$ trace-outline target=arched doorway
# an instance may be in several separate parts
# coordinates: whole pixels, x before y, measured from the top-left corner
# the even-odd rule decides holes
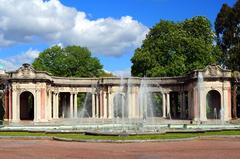
[[[221,102],[221,96],[219,92],[215,90],[210,90],[212,91],[209,91],[206,97],[207,104],[206,107],[207,119],[220,119],[221,117],[220,118]]]
[[[33,120],[34,118],[34,97],[32,93],[27,91],[20,93],[20,120]]]

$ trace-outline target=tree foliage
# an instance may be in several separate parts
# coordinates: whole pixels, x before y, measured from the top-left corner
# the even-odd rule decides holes
[[[177,23],[170,21],[162,20],[152,28],[151,27],[150,31],[143,42],[141,48],[136,49],[135,53],[131,60],[133,64],[132,67],[132,75],[137,76],[175,76],[184,74],[194,69],[202,68],[211,63],[216,63],[221,53],[219,48],[214,45],[214,34],[211,29],[211,25],[208,19],[204,17],[197,16],[186,20],[182,22],[177,22]]]
[[[227,68],[235,70],[240,70],[240,19],[240,0],[237,0],[237,1],[233,7],[228,6],[227,4],[223,4],[223,5],[220,11],[217,16],[215,23],[215,27],[217,38],[217,44],[219,45],[223,52],[222,60],[221,61],[223,65],[227,66]]]
[[[75,77],[98,77],[106,73],[102,70],[103,66],[102,66],[97,58],[93,57],[91,57],[91,52],[86,48],[78,46],[70,46],[63,48],[62,48],[58,46],[54,46],[52,47],[47,49],[40,53],[38,58],[36,58],[32,65],[36,70],[45,71],[46,71],[56,76]]]

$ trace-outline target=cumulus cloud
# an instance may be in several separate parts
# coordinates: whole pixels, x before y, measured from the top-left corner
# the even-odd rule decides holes
[[[25,52],[22,53],[14,56],[10,56],[10,57],[4,59],[0,59],[0,64],[4,65],[5,69],[8,71],[12,71],[17,69],[24,63],[32,63],[35,58],[37,58],[40,52],[41,51],[35,50],[30,48],[30,49]]]
[[[95,53],[99,53],[107,55],[111,55],[115,56],[120,55],[129,50],[131,50],[139,46],[148,31],[148,28],[139,22],[128,16],[124,16],[119,19],[110,18],[103,18],[92,20],[90,20],[85,12],[79,11],[71,7],[65,6],[58,0],[50,0],[46,1],[40,0],[0,0],[0,46],[3,47],[19,43],[27,43],[35,41],[42,40],[52,43],[60,43],[64,45],[79,45],[88,47]]]

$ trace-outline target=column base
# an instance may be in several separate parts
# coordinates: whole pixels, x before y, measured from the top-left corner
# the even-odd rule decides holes
[[[21,121],[20,119],[10,119],[12,120],[8,120],[13,123],[17,123]]]

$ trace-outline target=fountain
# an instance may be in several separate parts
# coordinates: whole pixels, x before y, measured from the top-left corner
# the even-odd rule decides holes
[[[84,101],[81,108],[78,113],[78,117],[81,118],[90,118],[92,116],[89,112],[88,110],[89,104],[89,100],[90,100],[92,96],[91,97],[92,94],[88,92],[87,92],[85,97],[84,100]]]
[[[109,110],[112,110],[107,114],[112,115],[107,119],[98,119],[93,117],[95,117],[89,109],[93,104],[89,105],[90,101],[92,98],[92,93],[101,91],[100,85],[92,86],[92,92],[86,93],[85,97],[83,101],[81,109],[78,112],[78,123],[72,127],[82,130],[98,132],[103,133],[137,133],[151,133],[156,132],[163,131],[168,128],[184,128],[176,124],[170,127],[167,126],[172,122],[165,124],[158,121],[156,117],[160,117],[162,113],[160,109],[163,107],[156,108],[162,101],[161,96],[157,96],[154,92],[157,88],[153,86],[158,84],[157,93],[162,92],[161,88],[158,83],[153,83],[147,78],[142,78],[139,84],[139,88],[137,96],[135,98],[136,104],[131,105],[132,95],[132,91],[134,87],[133,82],[133,78],[125,78],[121,77],[119,83],[118,90],[114,90],[112,96],[112,102]],[[201,90],[203,86],[203,76],[201,72],[199,72],[198,77],[197,89],[198,91],[198,102],[199,110],[194,110],[198,112],[198,125],[192,125],[192,128],[207,128],[200,124],[201,98],[203,95]],[[222,109],[219,114],[215,107],[213,114],[214,119],[219,119],[221,116],[221,121],[223,121],[223,116],[224,112]],[[158,98],[158,102],[156,102],[156,98]],[[132,114],[134,108],[134,115]],[[170,119],[171,119],[170,113],[169,115]]]
[[[154,116],[154,111],[153,107],[154,107],[152,99],[152,91],[150,86],[148,82],[144,77],[141,81],[140,86],[139,94],[138,99],[139,119],[140,125],[144,126],[145,125],[155,125]]]

